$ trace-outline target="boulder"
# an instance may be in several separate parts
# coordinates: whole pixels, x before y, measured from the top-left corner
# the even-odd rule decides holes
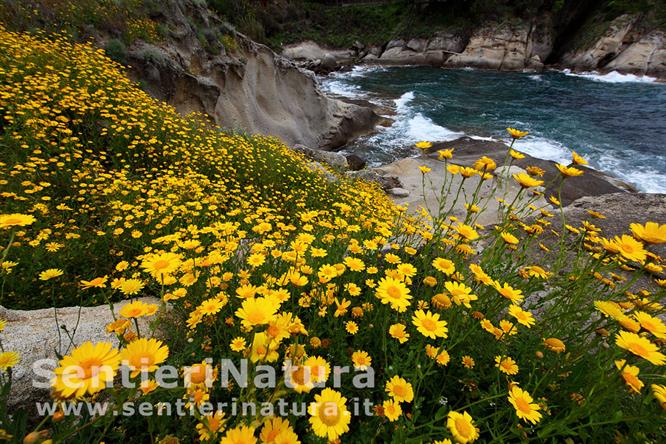
[[[469,66],[478,68],[500,70],[522,70],[529,57],[526,53],[528,43],[529,27],[523,22],[516,25],[501,24],[489,25],[475,32],[462,53],[452,55],[446,62],[447,66],[456,67]]]
[[[595,41],[589,46],[565,53],[562,57],[561,62],[565,65],[577,70],[593,70],[602,68],[619,55],[624,48],[626,39],[630,37],[630,33],[637,20],[637,16],[626,14],[618,17],[610,22],[604,34]]]
[[[453,53],[459,53],[463,51],[467,43],[461,36],[444,32],[438,32],[429,40],[425,51],[443,51]]]
[[[390,189],[403,187],[397,176],[384,173],[374,169],[364,169],[357,171],[351,171],[346,174],[350,177],[376,183],[385,191]]]
[[[415,38],[410,40],[405,44],[405,48],[415,52],[422,52],[426,49],[427,41],[424,39],[419,39]]]
[[[32,365],[43,359],[49,359],[51,364],[43,367],[52,370],[57,362],[57,356],[67,354],[75,347],[87,341],[96,342],[111,342],[117,346],[119,342],[114,334],[106,332],[105,326],[114,320],[109,305],[92,307],[67,307],[55,309],[51,308],[36,310],[12,310],[0,306],[0,318],[6,320],[6,326],[1,335],[4,349],[18,352],[21,358],[19,364],[12,371],[13,382],[8,402],[10,406],[24,407],[30,410],[34,409],[34,402],[48,399],[49,390],[32,387],[36,376]],[[150,333],[149,321],[155,318],[140,318],[139,326],[142,336]],[[120,309],[131,301],[122,301],[113,305],[116,318]],[[157,298],[146,297],[138,299],[148,303],[160,304]]]
[[[308,157],[318,162],[324,163],[332,167],[346,170],[349,166],[346,157],[339,153],[310,148],[300,144],[295,144],[293,147],[294,150],[302,153]]]
[[[355,154],[349,154],[345,156],[350,170],[355,171],[361,170],[365,167],[367,163],[366,160]]]
[[[409,191],[403,188],[392,188],[388,190],[387,191],[388,194],[397,198],[409,197],[410,193]]]
[[[636,74],[652,76],[661,78],[666,77],[666,34],[662,31],[652,31],[642,37],[637,41],[631,44],[607,64],[603,69],[611,71],[614,70]]]

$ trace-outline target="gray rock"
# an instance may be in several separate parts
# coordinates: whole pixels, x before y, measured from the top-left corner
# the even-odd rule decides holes
[[[332,167],[346,170],[349,166],[346,157],[343,155],[338,153],[310,148],[299,144],[293,146],[294,150],[302,153],[313,160],[327,164]]]
[[[405,41],[400,39],[398,40],[392,40],[387,43],[385,49],[385,51],[396,47],[400,48],[404,47],[405,43]]]
[[[427,41],[424,39],[420,39],[416,38],[410,40],[406,43],[405,48],[411,50],[415,52],[422,52],[426,49]]]
[[[387,191],[388,194],[399,198],[402,197],[407,197],[411,194],[410,193],[409,191],[403,188],[392,188],[388,190]]]
[[[21,358],[20,362],[13,370],[13,381],[8,403],[12,406],[34,408],[34,401],[48,399],[48,390],[33,388],[34,371],[32,367],[34,363],[42,359],[50,359],[57,364],[57,354],[66,355],[74,346],[78,346],[87,341],[96,342],[111,342],[117,346],[118,342],[116,336],[105,331],[105,326],[114,320],[109,305],[91,307],[66,307],[55,310],[53,308],[36,310],[11,310],[0,306],[0,318],[7,321],[5,329],[1,334],[4,349],[18,352]],[[149,323],[153,318],[140,318],[139,326],[142,336],[150,333]],[[114,304],[114,311],[117,318],[120,308],[131,301],[124,301]],[[161,304],[157,298],[146,297],[138,299],[148,303]],[[57,326],[65,326],[73,340],[73,344],[63,330]],[[56,311],[58,322],[54,319]],[[53,365],[45,368],[53,369]]]

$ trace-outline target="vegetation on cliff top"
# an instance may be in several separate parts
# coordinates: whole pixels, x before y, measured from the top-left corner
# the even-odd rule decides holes
[[[0,30],[0,184],[1,304],[25,308],[101,302],[147,295],[159,296],[163,306],[133,301],[106,330],[117,335],[118,343],[79,344],[63,357],[53,379],[54,412],[27,423],[5,405],[12,372],[21,358],[10,350],[0,352],[0,436],[35,442],[155,442],[290,443],[347,440],[351,442],[455,442],[581,439],[587,441],[663,441],[666,402],[663,307],[664,290],[634,289],[638,276],[665,287],[666,281],[649,277],[664,270],[649,245],[666,242],[666,225],[631,225],[631,234],[607,240],[593,222],[597,212],[580,226],[568,226],[556,195],[538,208],[540,169],[501,179],[519,182],[526,205],[503,201],[500,223],[494,228],[479,226],[477,192],[461,217],[424,211],[415,219],[393,204],[372,184],[349,181],[316,168],[273,138],[224,133],[197,115],[182,117],[172,108],[149,97],[126,78],[120,66],[89,45]],[[446,169],[437,173],[422,167],[424,187],[431,173],[480,177],[497,186],[494,161],[482,157],[471,169],[450,164],[454,151],[440,151]],[[216,366],[220,358],[248,359],[251,386],[222,385]],[[69,410],[77,401],[100,402],[112,409],[146,402],[152,415],[74,414]],[[280,375],[275,387],[254,387],[251,378],[266,371],[259,365],[274,365]],[[174,365],[180,378],[176,387],[164,387],[156,369]],[[192,407],[192,414],[176,417],[157,414],[178,401]],[[571,166],[560,165],[560,181],[583,172],[574,166],[585,161],[574,154]],[[150,331],[139,331],[138,319],[162,312]],[[230,404],[257,404],[244,415],[232,414]],[[442,208],[461,193],[441,188]],[[282,418],[274,403],[281,399],[290,407]],[[369,416],[359,404],[357,398],[370,402]],[[351,373],[339,373],[333,366],[351,366]],[[0,321],[3,336],[13,333]],[[507,160],[521,154],[509,150]]]
[[[405,0],[393,0],[363,4],[333,4],[326,2],[299,0],[287,0],[269,3],[250,0],[209,0],[209,5],[228,20],[238,26],[240,31],[275,48],[305,40],[312,40],[321,44],[342,48],[350,47],[357,41],[366,44],[381,45],[393,39],[406,38],[428,38],[438,31],[448,31],[468,35],[487,22],[534,18],[550,12],[558,29],[564,30],[567,24],[573,21],[585,22],[586,18],[605,23],[622,14],[641,14],[644,27],[666,29],[666,3],[660,0],[608,0],[601,2],[569,0],[451,0],[444,2],[417,2]],[[582,32],[590,31],[583,27]]]

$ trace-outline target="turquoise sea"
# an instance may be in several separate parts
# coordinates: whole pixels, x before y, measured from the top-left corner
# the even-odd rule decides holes
[[[414,154],[413,143],[421,140],[438,141],[452,140],[463,135],[480,138],[507,139],[505,128],[509,126],[529,131],[530,135],[516,144],[517,148],[536,157],[569,163],[571,148],[589,160],[592,167],[609,172],[631,183],[643,191],[666,193],[666,84],[657,82],[653,79],[613,73],[602,75],[594,73],[575,74],[568,72],[549,71],[542,73],[506,73],[467,69],[447,69],[423,67],[394,67],[360,66],[346,72],[339,72],[322,79],[322,88],[330,93],[369,100],[395,109],[394,126],[380,129],[378,133],[361,139],[346,147],[345,151],[358,153],[374,166]]]

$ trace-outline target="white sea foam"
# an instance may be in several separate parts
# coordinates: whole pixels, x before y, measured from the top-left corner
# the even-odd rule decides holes
[[[564,69],[562,72],[566,75],[571,76],[585,78],[593,81],[611,83],[655,83],[659,79],[647,76],[640,76],[632,74],[623,74],[616,71],[612,71],[605,74],[601,74],[595,71],[587,72],[575,73],[568,69]]]
[[[444,141],[453,140],[464,135],[464,133],[452,131],[442,126],[438,125],[429,118],[421,113],[416,111],[410,104],[416,97],[412,91],[404,93],[400,98],[394,100],[396,107],[396,112],[393,125],[389,127],[380,129],[378,133],[371,137],[367,142],[374,143],[383,149],[401,147],[407,146],[419,141]]]
[[[536,81],[543,81],[543,79],[541,75],[529,75],[528,78],[529,78]]]
[[[366,94],[361,90],[360,86],[350,84],[342,80],[337,80],[329,79],[331,80],[326,80],[321,83],[321,88],[324,92],[345,97],[356,98],[364,97]]]
[[[649,167],[650,160],[647,156],[636,153],[631,154],[635,164],[640,164],[640,167],[628,167],[626,161],[612,155],[612,153],[604,152],[595,163],[603,171],[608,171],[623,180],[636,186],[639,190],[649,193],[666,193],[666,175],[661,172]]]
[[[517,140],[514,144],[514,148],[519,151],[526,153],[537,158],[554,161],[567,164],[570,163],[571,157],[571,152],[562,144],[556,141],[541,137],[531,135],[525,138]]]

